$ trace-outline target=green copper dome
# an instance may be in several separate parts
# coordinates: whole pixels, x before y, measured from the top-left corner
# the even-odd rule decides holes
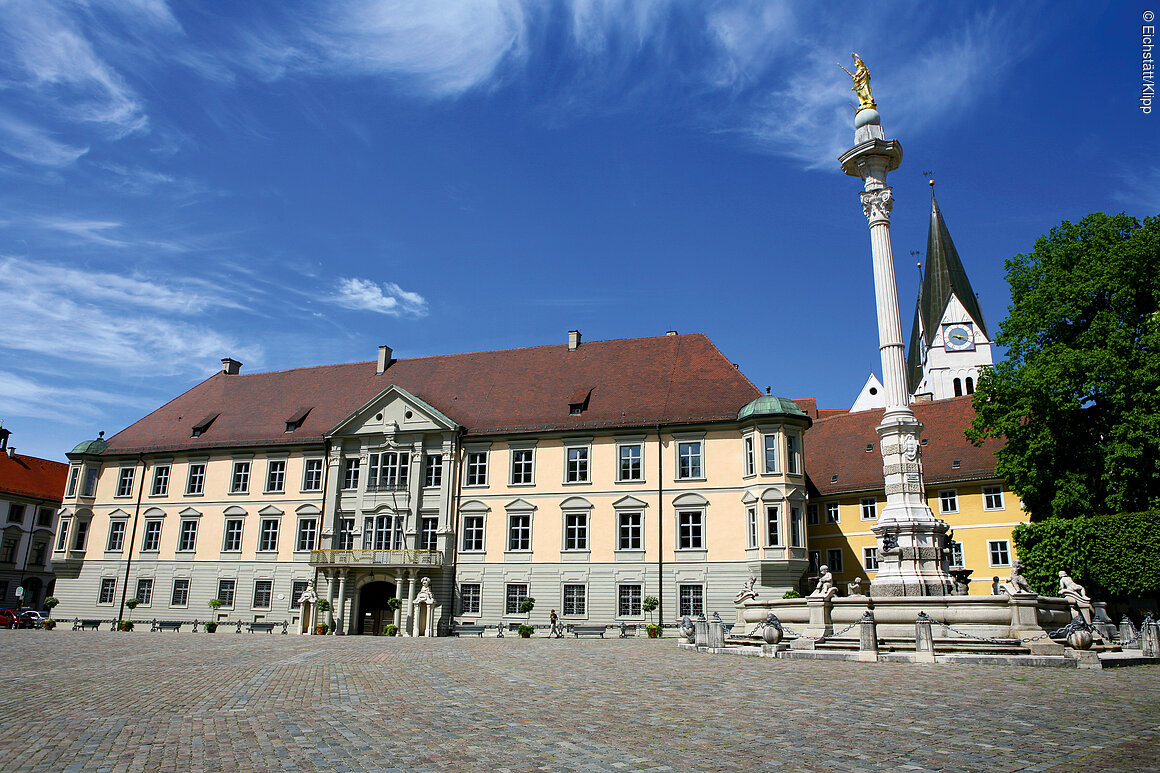
[[[771,395],[764,395],[747,404],[738,412],[738,420],[769,416],[793,416],[806,417],[805,412],[792,400]]]
[[[109,442],[103,439],[104,432],[102,431],[97,439],[85,441],[77,445],[69,454],[99,454],[106,450]]]

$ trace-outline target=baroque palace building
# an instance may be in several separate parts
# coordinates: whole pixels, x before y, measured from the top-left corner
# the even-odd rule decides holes
[[[393,622],[412,632],[447,630],[449,623],[521,623],[520,600],[533,595],[540,618],[555,608],[564,622],[646,622],[642,599],[657,596],[659,619],[729,608],[737,589],[751,576],[776,596],[796,586],[808,567],[804,436],[812,421],[794,401],[761,394],[703,334],[584,343],[574,330],[565,345],[396,360],[385,346],[375,361],[243,375],[238,362],[226,358],[219,373],[107,440],[88,441],[74,448],[54,552],[60,617],[118,617],[125,598],[139,598],[138,618],[210,619],[209,600],[222,600],[217,619],[290,620],[302,631],[311,617],[299,600],[312,581],[344,634],[378,633]],[[427,580],[435,599],[435,626],[414,618],[411,603]],[[387,602],[394,597],[404,602],[396,613]]]

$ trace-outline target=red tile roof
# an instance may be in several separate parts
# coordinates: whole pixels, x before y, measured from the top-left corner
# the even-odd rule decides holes
[[[823,496],[883,488],[882,459],[876,428],[885,410],[876,409],[861,412],[836,414],[823,410],[805,436],[806,470],[814,491]],[[922,455],[924,478],[928,484],[934,484],[994,478],[995,452],[1004,444],[998,440],[987,440],[978,448],[968,443],[963,434],[974,416],[970,395],[942,400],[912,404],[915,415],[924,425]],[[956,469],[953,464],[956,459],[960,463]],[[837,473],[837,482],[830,482]]]
[[[0,452],[0,494],[47,500],[58,503],[62,501],[69,466],[62,463],[16,453],[10,458],[6,452]]]
[[[216,374],[111,438],[106,454],[321,442],[322,436],[390,385],[400,386],[466,428],[467,435],[612,428],[734,420],[740,408],[761,394],[703,334],[695,334],[583,343],[574,352],[561,345],[394,360],[383,374],[376,374],[376,361],[253,374]],[[586,409],[579,415],[569,415],[569,400],[591,389]],[[287,434],[286,423],[307,407],[312,408],[299,429]],[[191,438],[192,426],[215,413],[219,414],[199,438]]]

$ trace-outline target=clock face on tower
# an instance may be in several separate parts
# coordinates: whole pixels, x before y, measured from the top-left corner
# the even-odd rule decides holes
[[[963,323],[959,323],[944,326],[944,349],[948,352],[974,350],[975,346],[973,329],[971,325]]]

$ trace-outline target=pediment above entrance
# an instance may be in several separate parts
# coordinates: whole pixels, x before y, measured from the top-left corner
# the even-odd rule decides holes
[[[377,434],[385,435],[389,438],[399,433],[453,431],[458,428],[458,424],[436,409],[401,387],[391,385],[377,395],[333,428],[327,435],[332,437]]]

